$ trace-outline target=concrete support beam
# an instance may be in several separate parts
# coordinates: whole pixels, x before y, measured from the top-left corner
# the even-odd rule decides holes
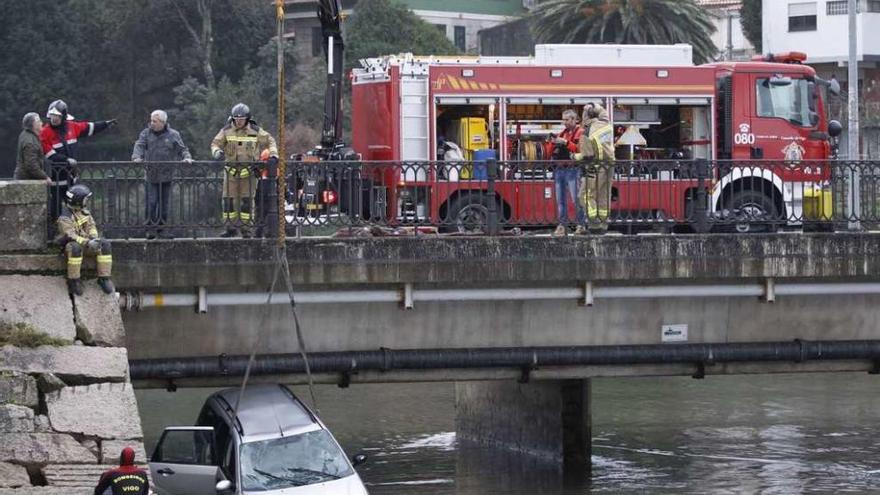
[[[511,381],[481,382],[456,382],[456,426],[458,439],[463,442],[471,442],[534,458],[537,462],[555,467],[565,481],[577,483],[590,477],[591,433],[590,379],[534,381],[524,384]]]

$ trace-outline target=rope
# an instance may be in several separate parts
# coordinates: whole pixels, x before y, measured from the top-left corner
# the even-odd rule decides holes
[[[307,351],[296,309],[294,295],[286,249],[286,223],[285,214],[286,166],[284,140],[285,109],[284,104],[284,56],[283,44],[284,0],[276,0],[276,11],[278,50],[277,58],[278,68],[278,144],[279,160],[277,177],[279,222],[277,243],[274,251],[275,267],[260,325],[256,327],[257,336],[254,340],[233,412],[233,418],[237,419],[238,410],[245,391],[260,343],[271,311],[272,300],[279,273],[283,268],[284,277],[295,327],[295,332],[299,349],[305,365],[309,389],[315,413],[319,415],[318,404],[314,390],[314,384],[307,355]]]

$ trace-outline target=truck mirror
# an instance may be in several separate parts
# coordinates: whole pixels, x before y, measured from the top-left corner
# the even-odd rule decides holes
[[[836,138],[841,135],[843,129],[841,123],[836,120],[831,120],[828,124],[828,133],[832,138]]]
[[[829,82],[828,88],[829,88],[830,93],[836,95],[840,95],[841,89],[840,83],[838,82],[836,78],[832,78]]]
[[[819,122],[819,114],[813,111],[809,112],[810,125],[811,127],[815,127]]]

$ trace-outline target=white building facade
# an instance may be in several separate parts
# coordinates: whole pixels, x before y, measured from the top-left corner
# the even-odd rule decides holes
[[[807,63],[816,69],[820,76],[827,78],[835,77],[846,92],[848,85],[847,63],[849,51],[848,0],[763,0],[763,46],[765,53],[779,53],[791,51],[807,53]],[[880,159],[880,67],[880,0],[858,0],[857,23],[857,50],[860,105],[860,158]],[[829,117],[840,121],[845,127],[847,123],[847,103],[845,97],[828,97]],[[846,132],[840,149],[846,150]]]

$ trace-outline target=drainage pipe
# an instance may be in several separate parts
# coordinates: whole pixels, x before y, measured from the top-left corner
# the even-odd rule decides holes
[[[733,362],[790,362],[848,360],[880,360],[880,340],[830,341],[813,341],[796,340],[784,342],[693,344],[657,344],[651,345],[539,347],[451,349],[401,350],[384,349],[365,351],[308,353],[311,373],[352,373],[360,371],[425,370],[482,368],[510,368],[528,370],[540,367],[561,366],[662,364],[686,363],[705,364]],[[243,376],[249,355],[222,356],[136,360],[129,361],[131,380],[196,378],[226,376]],[[305,372],[301,353],[260,355],[256,357],[251,373],[255,375],[297,374]]]
[[[326,291],[295,291],[296,304],[363,303],[380,302],[399,303],[452,301],[506,301],[529,300],[558,300],[575,299],[584,302],[588,292],[591,297],[588,303],[595,299],[634,298],[717,297],[760,297],[768,295],[767,284],[730,284],[634,286],[618,286],[562,287],[450,289],[417,289],[408,284],[408,290],[399,289]],[[774,295],[839,295],[880,294],[880,283],[773,283]],[[199,304],[199,294],[172,294],[125,292],[120,294],[120,306],[127,310],[137,310],[154,307],[189,306],[194,307]],[[261,305],[266,303],[268,294],[256,292],[242,293],[207,293],[204,302],[209,306]],[[272,304],[288,304],[287,293],[274,293],[272,299]]]

